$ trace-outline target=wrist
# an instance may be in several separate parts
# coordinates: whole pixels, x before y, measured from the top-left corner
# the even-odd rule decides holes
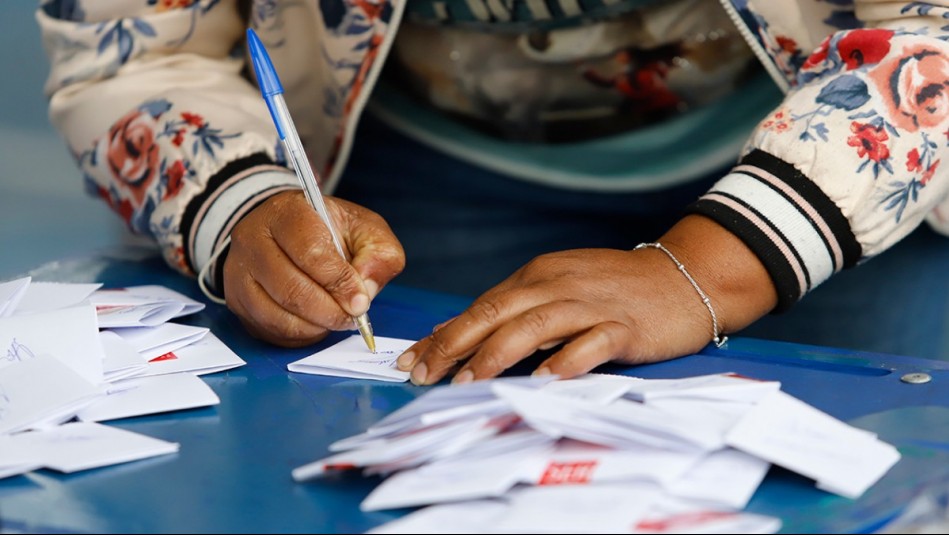
[[[227,246],[227,239],[236,224],[253,209],[266,200],[284,191],[299,189],[298,179],[289,169],[265,162],[255,165],[236,168],[229,166],[213,178],[204,192],[192,200],[188,207],[182,228],[185,250],[194,271],[206,277],[205,281],[213,291],[221,292],[221,276],[224,257],[223,252]]]
[[[710,306],[715,312],[717,326],[722,334],[738,331],[773,310],[777,303],[777,292],[768,272],[755,254],[742,240],[714,221],[699,215],[687,215],[660,238],[659,242],[677,258],[710,302]],[[706,308],[697,291],[694,299],[699,306]]]

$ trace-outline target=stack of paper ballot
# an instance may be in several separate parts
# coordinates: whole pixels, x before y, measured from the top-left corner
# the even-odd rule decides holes
[[[300,481],[350,469],[386,477],[360,504],[364,511],[427,506],[372,531],[378,533],[472,532],[477,533],[555,532],[636,533],[676,532],[771,533],[781,528],[779,519],[742,512],[773,463],[815,480],[820,489],[857,499],[900,459],[898,451],[869,432],[854,428],[781,391],[778,383],[725,374],[661,380],[609,375],[590,374],[570,381],[546,377],[503,378],[432,389],[363,432],[331,444],[331,456],[297,468],[291,474]]]
[[[219,404],[218,396],[197,376],[239,366],[245,363],[206,328],[173,323],[169,320],[201,311],[203,304],[162,286],[140,286],[117,289],[103,289],[101,284],[75,284],[36,282],[27,277],[0,284],[0,478],[44,468],[70,472],[177,452],[177,444],[102,425],[95,422]]]

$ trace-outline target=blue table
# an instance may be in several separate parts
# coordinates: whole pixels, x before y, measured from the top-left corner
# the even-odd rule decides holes
[[[360,512],[357,505],[380,480],[355,476],[298,484],[289,477],[292,468],[324,456],[331,441],[357,433],[426,390],[408,385],[287,373],[285,366],[317,349],[279,350],[247,337],[234,317],[222,307],[211,305],[204,311],[181,322],[207,326],[248,362],[245,367],[204,377],[222,400],[219,406],[117,421],[111,425],[182,444],[178,454],[68,475],[45,471],[0,481],[0,529],[17,532],[150,532],[154,533],[263,532],[358,533],[399,516],[407,511]],[[649,378],[669,378],[717,372],[735,372],[756,378],[781,381],[784,390],[841,419],[874,432],[900,448],[904,458],[857,502],[816,490],[812,482],[782,469],[772,469],[748,510],[783,518],[783,532],[868,532],[890,519],[907,501],[933,485],[949,481],[949,363],[735,337],[722,349],[708,348],[699,355],[635,368],[608,367],[604,371],[627,373]],[[159,283],[203,300],[193,283],[169,271],[159,257],[132,249],[45,265],[32,272],[34,279],[73,282],[102,282],[111,287]],[[390,286],[373,302],[372,319],[377,335],[417,339],[465,306],[467,300]],[[928,373],[932,382],[913,385],[900,381],[906,373]],[[349,333],[330,336],[320,347],[331,344]]]

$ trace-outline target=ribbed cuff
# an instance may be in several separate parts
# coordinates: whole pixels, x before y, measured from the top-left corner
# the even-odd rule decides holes
[[[790,164],[760,150],[755,150],[741,160],[740,164],[686,210],[711,218],[739,237],[759,258],[767,269],[778,292],[778,304],[774,312],[786,311],[804,295],[841,269],[853,266],[861,257],[862,249],[840,208],[813,182]]]
[[[212,259],[216,264],[210,267],[210,286],[216,293],[220,293],[223,263],[227,251],[220,251],[234,227],[243,217],[265,200],[280,192],[301,188],[296,175],[289,169],[272,163],[261,154],[233,162],[212,178],[204,192],[191,201],[185,214],[182,234],[185,239],[185,252],[194,271],[198,273]]]

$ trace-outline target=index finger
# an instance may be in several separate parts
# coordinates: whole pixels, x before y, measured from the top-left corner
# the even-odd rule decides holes
[[[535,305],[534,292],[520,288],[498,292],[491,292],[479,298],[463,312],[449,323],[409,348],[399,359],[400,368],[405,369],[412,368],[412,382],[419,385],[433,384],[438,381],[459,362],[471,356],[484,340],[512,318]]]

